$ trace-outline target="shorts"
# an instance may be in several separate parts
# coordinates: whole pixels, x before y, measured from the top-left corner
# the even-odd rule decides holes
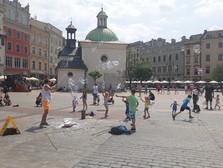
[[[106,104],[108,103],[104,104],[105,109],[108,110],[108,104]]]
[[[185,109],[190,110],[190,107],[186,106],[188,107],[185,107],[181,106],[180,111],[184,111]]]
[[[206,101],[208,101],[212,102],[212,97],[207,97],[209,96],[205,97],[206,99]]]
[[[146,107],[145,106],[144,111],[148,111],[149,109],[150,108]]]
[[[47,100],[43,100],[42,102],[42,106],[44,110],[49,110],[49,101]]]
[[[135,112],[130,112],[130,110],[128,115],[130,119],[135,119]]]

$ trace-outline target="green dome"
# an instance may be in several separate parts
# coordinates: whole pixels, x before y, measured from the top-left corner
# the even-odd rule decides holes
[[[116,35],[108,28],[99,28],[99,27],[95,29],[88,33],[87,37],[86,35],[86,40],[97,41],[118,41],[118,39]]]

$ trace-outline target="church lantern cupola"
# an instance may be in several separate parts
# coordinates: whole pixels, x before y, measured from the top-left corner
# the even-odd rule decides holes
[[[99,13],[98,12],[97,18],[98,22],[97,20],[97,27],[100,28],[107,28],[107,20],[108,16],[107,15],[103,10],[103,7]]]
[[[76,47],[76,30],[77,30],[72,24],[72,20],[70,24],[66,29],[67,33],[67,41],[66,45],[67,47],[75,49]]]

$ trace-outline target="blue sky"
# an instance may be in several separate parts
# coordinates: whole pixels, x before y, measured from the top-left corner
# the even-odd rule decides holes
[[[145,42],[159,37],[164,38],[168,41],[172,38],[179,40],[184,35],[189,36],[189,35],[201,33],[205,30],[210,30],[223,29],[223,0],[111,0],[44,0],[19,0],[22,5],[30,4],[30,12],[32,17],[37,16],[37,19],[42,21],[51,23],[60,29],[65,33],[65,29],[72,17],[73,24],[77,29],[77,40],[84,40],[88,32],[95,28],[97,23],[96,20],[96,16],[100,10],[102,5],[108,16],[108,27],[114,31],[118,37],[120,41],[126,42],[128,43],[140,40]]]

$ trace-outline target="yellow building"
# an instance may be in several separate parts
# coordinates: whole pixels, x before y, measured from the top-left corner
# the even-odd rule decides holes
[[[41,79],[48,75],[48,58],[49,60],[48,53],[48,47],[49,49],[48,43],[49,35],[47,31],[46,30],[46,23],[33,19],[31,19],[30,24],[31,37],[30,58],[30,71],[31,75]]]
[[[202,71],[203,73],[201,74],[203,79],[212,79],[212,75],[213,71],[217,65],[219,65],[223,66],[223,30],[218,30],[214,31],[204,31],[203,35],[201,39],[201,65]]]
[[[58,53],[61,49],[63,46],[63,42],[62,31],[51,25],[51,24],[39,21],[36,19],[31,19],[30,23],[31,31],[31,47],[30,56],[31,54],[30,61],[30,67],[31,75],[36,77],[42,79],[46,76],[51,77],[55,77],[56,69],[57,61],[58,63],[57,57]]]

